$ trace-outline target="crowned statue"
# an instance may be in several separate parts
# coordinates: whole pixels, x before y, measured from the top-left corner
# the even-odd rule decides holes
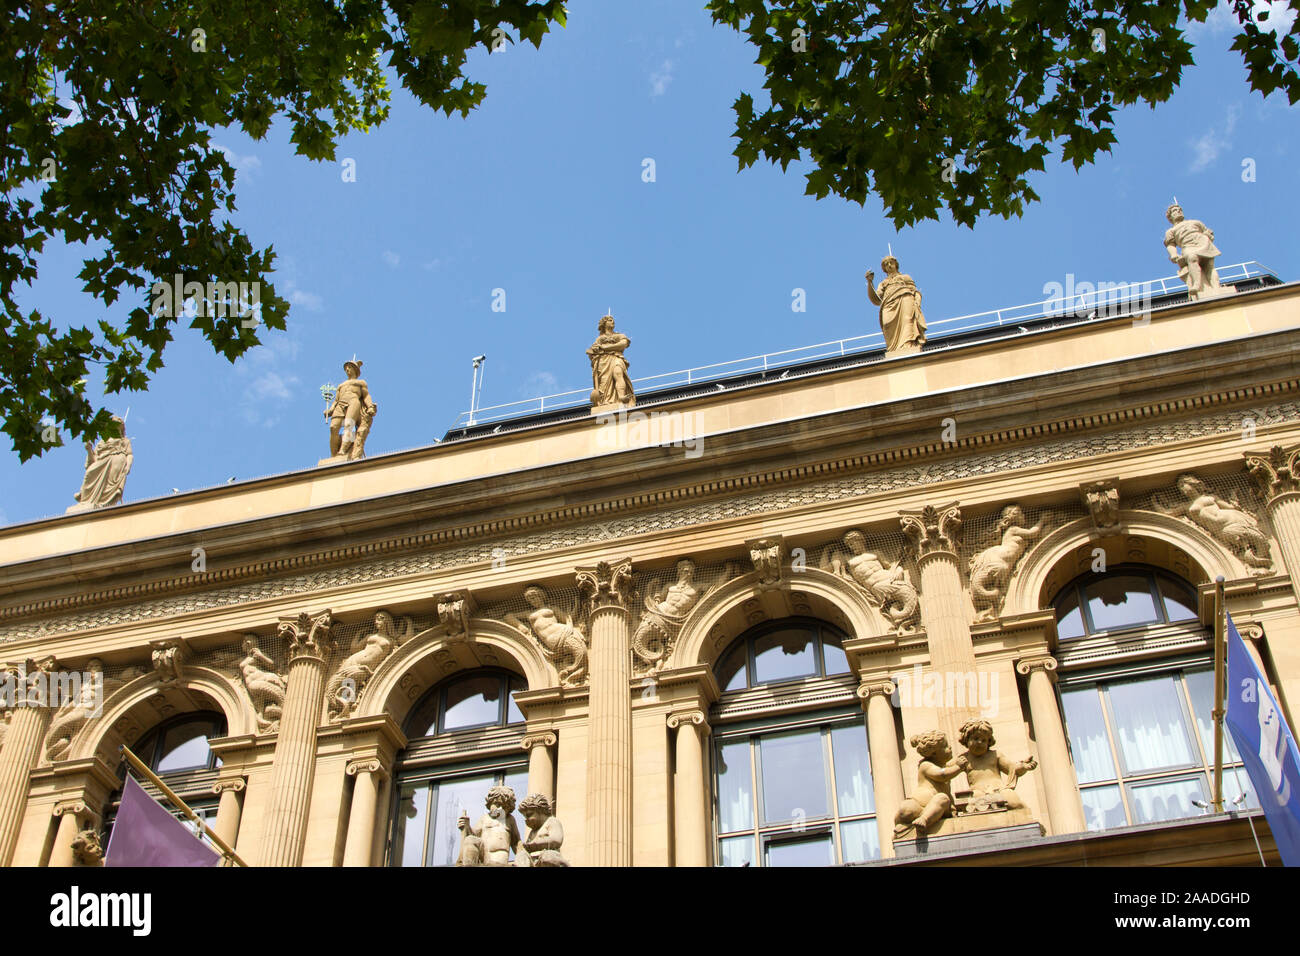
[[[1215,267],[1215,258],[1221,254],[1214,243],[1214,232],[1201,221],[1185,219],[1181,205],[1176,201],[1167,208],[1166,216],[1171,225],[1164,235],[1164,244],[1170,259],[1178,268],[1178,276],[1186,282],[1190,299],[1195,300],[1233,293],[1234,289],[1221,287]]]
[[[865,273],[870,301],[880,307],[880,323],[886,347],[886,354],[910,354],[920,351],[926,340],[926,323],[921,307],[922,295],[909,274],[900,273],[898,260],[891,253],[884,258],[881,264],[887,276],[878,287],[874,285],[874,272],[869,270]]]

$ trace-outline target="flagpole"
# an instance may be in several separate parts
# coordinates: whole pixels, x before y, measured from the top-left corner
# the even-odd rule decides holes
[[[1226,651],[1224,592],[1224,578],[1221,574],[1215,580],[1214,615],[1214,663],[1215,701],[1212,715],[1214,723],[1214,785],[1213,806],[1216,813],[1224,813],[1223,798],[1223,742],[1224,698]]]
[[[248,866],[224,840],[208,827],[198,815],[182,800],[136,755],[123,744],[120,748],[122,754],[132,768],[143,775],[163,793],[167,799],[180,808],[190,820],[197,824],[208,837],[221,849],[223,856],[233,861],[240,866]]]

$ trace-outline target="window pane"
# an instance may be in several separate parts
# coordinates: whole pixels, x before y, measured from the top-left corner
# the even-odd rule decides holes
[[[726,833],[755,826],[751,771],[750,744],[747,739],[723,744],[718,749],[717,769],[720,831]]]
[[[459,855],[461,835],[456,823],[462,811],[467,812],[472,823],[477,826],[479,818],[485,813],[484,799],[491,787],[497,784],[497,775],[486,775],[438,782],[435,798],[436,803],[434,825],[429,847],[426,866],[449,866],[454,864]]]
[[[763,792],[763,814],[765,823],[824,817],[828,814],[827,791],[823,741],[819,730],[768,735],[760,738],[760,752]]]
[[[208,735],[215,731],[211,721],[206,719],[179,724],[167,729],[161,755],[154,769],[159,774],[180,770],[207,767],[210,753],[207,741]]]
[[[840,826],[843,863],[850,863],[876,859],[880,858],[879,835],[875,819],[846,822]]]
[[[1116,775],[1108,742],[1098,689],[1094,684],[1061,690],[1061,700],[1072,751],[1077,778],[1080,783],[1114,779]]]
[[[1172,622],[1197,619],[1199,615],[1196,609],[1196,599],[1194,594],[1182,585],[1165,576],[1158,576],[1159,583],[1166,615],[1168,621]]]
[[[1057,604],[1057,631],[1059,639],[1067,639],[1081,637],[1086,633],[1079,604],[1077,588],[1072,585]]]
[[[1080,793],[1088,830],[1097,831],[1126,826],[1127,822],[1118,785],[1106,786],[1082,789]]]
[[[847,656],[843,650],[841,644],[840,637],[827,629],[821,629],[824,669],[824,674],[828,676],[850,672],[849,664]]]
[[[841,816],[875,812],[867,734],[861,723],[835,726],[831,731],[832,745],[838,803],[838,811]]]
[[[797,839],[768,841],[766,846],[765,865],[775,867],[816,867],[834,865],[834,850],[830,832]]]
[[[400,790],[392,854],[392,858],[404,867],[417,867],[422,865],[422,857],[429,789],[428,783],[403,786]]]
[[[448,686],[445,691],[444,731],[496,723],[500,721],[500,701],[502,679],[493,675],[466,679]]]
[[[755,838],[750,835],[720,840],[720,865],[726,867],[732,867],[753,866],[755,858]]]
[[[1179,819],[1200,815],[1204,811],[1191,803],[1193,799],[1208,803],[1208,795],[1203,773],[1191,778],[1168,779],[1138,784],[1130,784],[1129,797],[1136,823],[1153,823]]]
[[[1214,725],[1212,717],[1213,703],[1213,670],[1199,670],[1184,673],[1194,715],[1204,750],[1207,765],[1212,767],[1214,760]],[[1233,739],[1225,723],[1224,744],[1224,762],[1234,762],[1240,759]]]
[[[438,693],[431,693],[411,712],[406,725],[406,731],[408,738],[413,739],[435,735],[437,731],[436,723],[439,701],[442,695]]]
[[[1094,630],[1107,630],[1155,622],[1159,620],[1151,590],[1150,581],[1144,576],[1115,574],[1089,582],[1084,588],[1085,599]]]
[[[807,630],[780,630],[753,640],[755,663],[755,683],[766,683],[817,674],[813,643],[814,639],[812,632]]]
[[[514,700],[513,693],[517,691],[522,691],[526,689],[526,684],[522,679],[516,678],[509,678],[509,688],[511,692],[508,696],[507,711],[507,723],[520,723],[525,721],[524,715]]]
[[[723,692],[734,690],[743,689],[747,686],[746,673],[747,641],[739,641],[723,659],[717,667],[716,674],[719,686]]]
[[[1137,773],[1198,763],[1194,756],[1186,725],[1175,678],[1170,675],[1146,679],[1113,683],[1108,686],[1107,693],[1115,722],[1116,742],[1127,773]]]

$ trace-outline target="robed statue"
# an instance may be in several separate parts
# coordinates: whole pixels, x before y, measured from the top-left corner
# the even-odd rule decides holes
[[[1214,243],[1214,232],[1201,221],[1185,219],[1180,205],[1176,202],[1168,207],[1166,216],[1171,226],[1165,233],[1164,242],[1170,261],[1178,267],[1178,275],[1186,282],[1190,298],[1194,300],[1222,295],[1227,291],[1221,287],[1215,267],[1215,258],[1221,254]]]
[[[80,503],[67,509],[68,513],[119,504],[122,500],[125,482],[133,464],[133,455],[130,440],[126,437],[124,419],[113,415],[117,437],[103,439],[96,444],[89,441],[85,443],[86,454],[85,471],[81,488],[74,497]]]
[[[898,260],[891,254],[881,261],[886,277],[877,288],[874,284],[874,272],[869,270],[865,273],[870,301],[880,307],[880,322],[887,354],[918,352],[926,340],[926,323],[921,307],[921,293],[910,276],[899,271]]]
[[[614,331],[614,318],[608,314],[601,318],[598,324],[598,338],[586,351],[591,363],[593,380],[593,388],[590,398],[593,407],[636,405],[632,383],[628,373],[628,362],[623,354],[630,344],[629,337]]]

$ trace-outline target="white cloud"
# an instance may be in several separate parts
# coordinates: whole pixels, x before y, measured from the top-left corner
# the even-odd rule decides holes
[[[1281,35],[1289,31],[1296,14],[1291,9],[1287,0],[1254,0],[1252,15],[1260,29]],[[1241,25],[1236,15],[1227,0],[1223,0],[1209,14],[1203,23],[1188,23],[1187,33],[1193,40],[1205,36],[1213,36],[1240,31]],[[1257,17],[1264,11],[1268,12],[1267,18],[1261,22]]]
[[[442,260],[439,258],[434,258],[423,263],[421,268],[425,271],[433,271],[439,268],[442,264]]]
[[[1199,138],[1191,143],[1194,155],[1189,167],[1189,172],[1199,172],[1210,166],[1231,144],[1231,139],[1241,108],[1235,104],[1228,109],[1222,124],[1210,128]]]
[[[230,148],[220,144],[214,144],[215,148],[223,152],[228,163],[235,168],[237,178],[250,178],[253,171],[261,168],[262,164],[260,158],[254,154],[241,156],[237,154]]]
[[[651,98],[656,98],[663,95],[666,91],[673,78],[673,73],[675,66],[674,61],[666,58],[659,68],[652,71],[649,78],[651,86]]]
[[[533,373],[524,380],[519,389],[521,396],[525,398],[533,398],[556,394],[562,391],[557,378],[554,374],[548,371],[539,371]]]
[[[320,312],[323,307],[323,300],[321,296],[298,288],[290,281],[287,285],[286,297],[292,305],[301,307],[311,312]]]
[[[395,252],[391,250],[383,250],[382,257],[387,264],[392,268],[396,269],[399,265],[401,260],[399,255]]]

